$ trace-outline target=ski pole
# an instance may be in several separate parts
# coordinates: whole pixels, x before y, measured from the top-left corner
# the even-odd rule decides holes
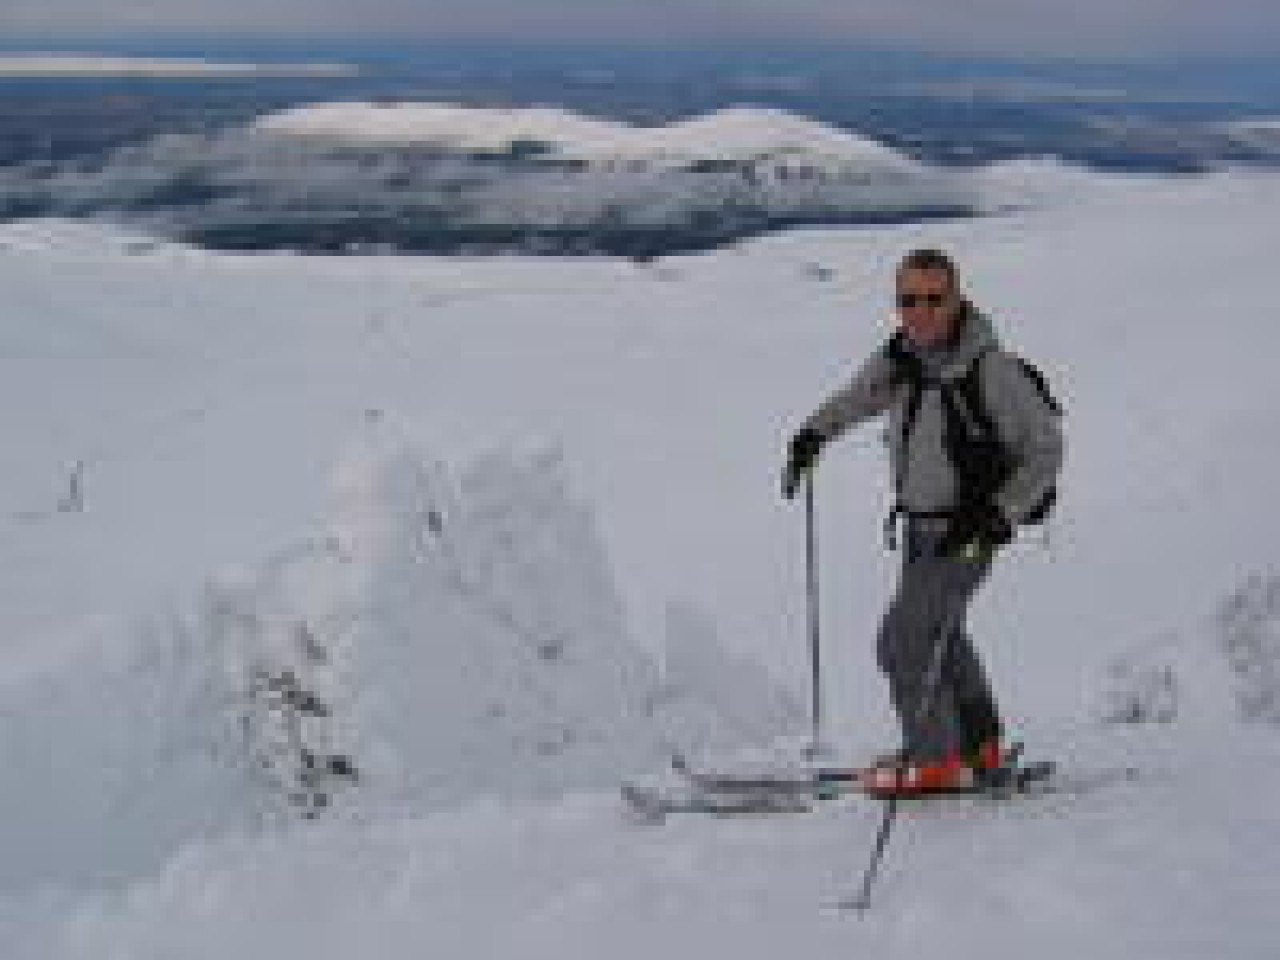
[[[899,809],[899,796],[896,790],[889,794],[885,801],[885,809],[867,868],[864,873],[858,894],[839,903],[840,907],[854,910],[863,915],[869,910],[871,903],[871,892],[877,879]],[[948,620],[941,625],[941,632],[935,644],[929,676],[917,707],[915,717],[917,729],[926,722],[932,712],[940,691],[944,664],[949,647],[952,623]]]
[[[820,608],[817,556],[817,540],[813,470],[806,472],[806,558],[807,622],[810,645],[811,691],[811,740],[805,752],[810,759],[819,756],[825,751],[821,741],[822,712],[821,689]]]
[[[880,868],[897,815],[899,798],[896,792],[890,794],[885,801],[885,808],[868,865],[864,872],[859,892],[856,896],[842,901],[837,906],[846,909],[852,909],[863,915],[869,910],[871,903],[871,892],[879,873]]]

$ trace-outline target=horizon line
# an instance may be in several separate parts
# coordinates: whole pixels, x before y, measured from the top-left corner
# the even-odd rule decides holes
[[[1210,66],[1217,64],[1274,66],[1278,61],[1277,54],[1254,51],[1228,52],[1149,52],[1130,55],[959,50],[922,45],[823,38],[743,39],[724,40],[700,37],[672,41],[644,37],[587,39],[499,38],[489,36],[413,37],[382,35],[357,36],[320,34],[308,36],[240,33],[165,33],[138,35],[50,35],[10,36],[0,40],[0,53],[85,54],[109,48],[113,54],[132,46],[141,56],[158,46],[186,47],[258,48],[287,55],[308,49],[373,48],[389,52],[429,51],[439,53],[480,49],[575,53],[614,52],[662,55],[699,53],[748,56],[811,53],[857,53],[865,56],[914,58],[972,63],[1088,68],[1164,68],[1181,65]]]

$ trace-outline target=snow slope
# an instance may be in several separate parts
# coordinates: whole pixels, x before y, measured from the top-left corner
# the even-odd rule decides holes
[[[1280,202],[1275,178],[1233,174],[1193,180],[1065,180],[1070,201],[976,222],[793,233],[645,268],[613,261],[221,257],[61,224],[15,225],[0,231],[3,468],[0,483],[3,761],[1,934],[7,957],[419,956],[778,955],[839,956],[1270,957],[1276,949],[1271,907],[1280,863],[1274,713],[1280,655],[1274,538],[1264,510],[1279,482],[1270,239]],[[797,511],[777,503],[777,466],[787,431],[887,332],[892,262],[920,242],[952,246],[1008,338],[1048,370],[1067,406],[1071,441],[1065,500],[1049,546],[1021,543],[999,567],[973,619],[1010,717],[1033,746],[1083,773],[1134,764],[1140,775],[1097,791],[994,810],[962,802],[905,817],[890,853],[876,911],[862,922],[823,908],[855,883],[879,810],[855,801],[791,820],[675,821],[660,830],[626,822],[609,786],[624,768],[653,769],[664,738],[679,737],[716,754],[785,726],[788,708],[752,664],[804,689],[802,530]],[[829,735],[855,757],[893,737],[869,642],[893,572],[877,541],[886,483],[874,428],[833,448],[819,474]],[[303,822],[289,797],[301,748],[353,758],[360,781],[331,783],[331,812]],[[316,725],[263,705],[249,679],[292,672],[332,708]],[[1166,722],[1104,725],[1098,718],[1147,713]]]

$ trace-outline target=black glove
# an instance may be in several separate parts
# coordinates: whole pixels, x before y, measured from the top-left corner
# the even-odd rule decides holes
[[[1014,531],[1013,525],[995,505],[982,505],[957,511],[939,544],[939,555],[972,559],[990,556],[997,549],[1007,544],[1013,539]]]
[[[782,488],[783,496],[788,500],[793,499],[801,480],[813,467],[826,441],[815,429],[806,427],[799,430],[790,440],[788,461],[784,470]]]

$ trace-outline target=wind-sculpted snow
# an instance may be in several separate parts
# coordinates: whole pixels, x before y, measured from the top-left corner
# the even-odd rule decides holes
[[[653,762],[660,739],[644,706],[658,676],[652,660],[632,642],[591,514],[566,493],[554,450],[516,459],[499,453],[479,459],[452,477],[441,465],[407,451],[383,461],[356,462],[350,482],[350,518],[338,535],[359,573],[350,620],[358,757],[374,797],[411,808],[451,801],[476,792],[553,793],[569,785],[610,782],[629,764]]]
[[[44,883],[117,879],[157,866],[193,837],[222,831],[249,818],[252,796],[238,781],[235,758],[223,752],[232,731],[224,722],[234,687],[227,684],[218,652],[203,644],[201,634],[175,618],[155,617],[125,629],[88,629],[82,639],[35,675],[9,675],[0,695],[0,762],[5,772],[5,789],[0,792],[0,885],[10,890]]]
[[[333,610],[330,617],[349,623],[356,761],[367,774],[366,802],[421,809],[482,792],[513,796],[553,796],[578,787],[612,785],[624,774],[659,764],[669,748],[766,742],[797,723],[801,713],[767,680],[741,686],[708,682],[679,688],[678,672],[660,670],[651,653],[633,638],[591,510],[567,489],[559,449],[549,446],[518,455],[495,453],[479,457],[456,473],[410,449],[352,461],[346,483],[347,520],[336,535],[360,575],[349,616]],[[722,651],[713,634],[694,636],[672,629],[667,645],[725,668],[735,661]],[[748,729],[733,726],[731,717],[749,710],[762,712]],[[699,712],[718,722],[713,735],[686,718]]]
[[[711,626],[672,629],[676,662],[699,661],[700,671],[662,673],[653,656],[632,638],[591,510],[567,490],[556,449],[488,453],[455,470],[411,448],[361,449],[341,469],[339,506],[330,528],[239,570],[213,576],[189,603],[122,627],[89,628],[64,656],[0,689],[0,762],[10,787],[0,792],[0,885],[11,888],[47,881],[109,880],[153,869],[192,839],[281,826],[299,818],[429,810],[481,795],[553,797],[573,788],[612,786],[623,775],[657,767],[670,748],[763,743],[793,726],[800,715],[759,673],[744,686],[710,679],[754,676],[720,652]]]
[[[669,723],[674,743],[684,751],[715,752],[742,743],[765,743],[777,736],[775,731],[793,728],[808,714],[801,704],[776,686],[761,665],[748,657],[733,655],[719,640],[715,623],[692,602],[676,600],[668,604],[663,679],[655,697],[656,709]]]
[[[1238,708],[1241,716],[1248,720],[1280,725],[1280,576],[1253,576],[1234,594],[1223,603],[1217,615],[1222,648],[1232,671]]]
[[[1099,720],[1115,724],[1193,724],[1222,731],[1239,721],[1249,725],[1280,725],[1280,577],[1270,571],[1249,576],[1216,605],[1198,628],[1150,638],[1135,644],[1108,664],[1098,706]]]

